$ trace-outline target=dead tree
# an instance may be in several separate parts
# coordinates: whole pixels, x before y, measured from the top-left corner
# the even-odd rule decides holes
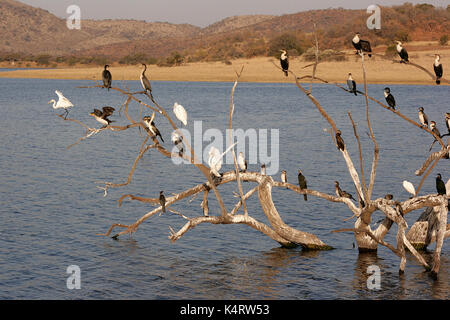
[[[104,182],[100,187],[106,197],[110,188],[119,188],[131,183],[137,164],[146,152],[153,150],[168,159],[182,158],[195,167],[204,175],[205,180],[180,193],[166,196],[165,209],[181,218],[184,223],[178,230],[170,229],[169,239],[174,242],[196,226],[203,223],[218,224],[245,224],[259,231],[285,247],[301,246],[305,250],[325,250],[332,249],[331,245],[325,243],[313,234],[290,227],[283,220],[272,199],[272,188],[279,188],[291,192],[318,197],[326,201],[346,204],[355,219],[353,227],[334,232],[353,231],[359,251],[375,251],[379,245],[386,246],[400,258],[400,272],[404,272],[406,261],[405,251],[409,250],[418,261],[436,277],[439,270],[441,249],[444,239],[450,235],[447,224],[448,196],[441,196],[433,194],[419,196],[420,187],[433,168],[450,150],[450,146],[446,144],[429,129],[408,118],[398,110],[394,110],[368,95],[363,53],[361,55],[361,65],[364,77],[364,92],[359,92],[365,95],[366,119],[374,149],[371,172],[367,184],[363,166],[363,160],[361,144],[356,125],[350,113],[348,113],[358,145],[360,167],[358,172],[349,153],[347,148],[337,148],[344,160],[358,196],[358,206],[348,198],[310,189],[302,189],[296,185],[277,181],[272,177],[259,172],[239,171],[235,153],[232,149],[235,170],[223,173],[219,179],[213,175],[209,167],[199,162],[196,153],[165,109],[156,102],[157,94],[135,93],[116,87],[109,88],[123,95],[126,99],[121,109],[129,122],[127,126],[116,126],[108,125],[100,129],[91,128],[78,120],[60,117],[65,121],[74,122],[86,128],[86,134],[68,148],[72,147],[86,139],[107,131],[122,131],[141,127],[147,134],[143,139],[126,181],[122,183]],[[372,194],[375,182],[379,155],[379,147],[372,129],[369,112],[369,99],[412,124],[434,136],[441,146],[441,150],[430,155],[425,161],[422,167],[416,171],[416,175],[424,175],[414,197],[402,202],[381,198],[373,199]],[[181,136],[186,152],[182,153],[173,153],[168,150],[148,131],[142,119],[134,120],[128,112],[128,108],[134,104],[151,111],[156,116],[166,118],[174,131]],[[118,200],[119,208],[125,200],[137,201],[155,206],[156,207],[131,224],[113,223],[106,232],[98,235],[117,237],[127,234],[132,235],[142,223],[160,213],[162,209],[158,198],[149,198],[126,194]],[[312,80],[330,83],[315,76],[318,60],[316,59],[312,75],[299,78],[290,70],[298,89],[307,96],[330,125],[333,142],[338,146],[335,136],[340,130],[316,97],[312,93]],[[175,205],[185,199],[198,197],[202,193],[201,212],[196,216],[190,217],[174,209]],[[235,182],[238,191],[236,194],[239,199],[231,210],[224,205],[220,190],[222,185]],[[255,194],[270,225],[266,225],[255,218],[248,211],[246,204]],[[428,264],[416,249],[430,244],[433,240],[437,243],[432,267]],[[425,209],[428,214],[424,214],[409,231],[404,215],[414,210]],[[236,87],[243,69],[241,69],[231,90],[230,99],[228,128],[232,130],[232,120],[235,107],[233,100]],[[386,219],[373,231],[370,226],[372,214],[377,211],[382,211]],[[396,245],[386,242],[384,238],[394,223],[398,226]],[[219,208],[209,208],[208,201],[211,189],[218,202]],[[310,87],[308,91],[301,85],[300,79],[311,78]],[[244,195],[242,187],[243,183],[253,184],[253,188]],[[143,94],[149,99],[148,104],[137,97]],[[101,85],[95,85],[87,88],[101,88]],[[316,40],[316,58],[318,50],[318,44]],[[334,83],[340,88],[348,91],[339,84]],[[230,145],[234,142],[230,134]],[[243,214],[238,213],[242,207]]]

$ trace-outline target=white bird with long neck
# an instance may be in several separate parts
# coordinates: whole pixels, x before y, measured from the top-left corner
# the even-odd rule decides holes
[[[187,123],[187,113],[183,106],[175,102],[173,106],[173,111],[178,120],[182,122],[186,127]]]
[[[53,107],[54,109],[58,109],[62,108],[64,109],[66,114],[65,116],[65,120],[69,112],[68,109],[74,106],[70,101],[70,100],[63,96],[63,95],[60,91],[56,90],[55,92],[58,96],[59,98],[57,103],[54,99],[53,99],[48,102],[49,104],[52,103],[53,103]]]

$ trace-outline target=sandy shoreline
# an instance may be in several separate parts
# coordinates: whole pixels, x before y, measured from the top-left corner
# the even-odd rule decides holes
[[[283,73],[273,65],[273,60],[278,66],[278,61],[269,57],[257,57],[259,58],[233,60],[231,66],[221,62],[206,62],[192,63],[175,67],[161,67],[150,65],[146,75],[152,80],[171,81],[206,81],[210,82],[219,81],[223,82],[234,81],[236,77],[236,72],[244,65],[244,70],[240,82],[261,82],[292,83],[292,77],[285,77]],[[372,57],[365,62],[368,83],[411,84],[432,85],[435,83],[427,73],[412,66],[390,62],[379,57]],[[62,68],[52,69],[8,71],[0,72],[0,78],[27,78],[101,80],[102,67]],[[344,62],[323,62],[318,65],[316,76],[331,82],[345,82],[349,72],[353,73],[353,78],[360,84],[363,80],[361,61],[355,56]],[[110,69],[113,75],[113,81],[130,80],[139,80],[140,66],[119,66],[112,65]],[[433,73],[432,65],[434,60],[431,51],[415,52],[411,60]],[[312,74],[312,67],[302,69],[311,62],[302,61],[298,58],[291,58],[290,65],[290,70],[294,71],[299,77]],[[445,73],[445,66],[450,65],[450,48],[442,51],[441,60],[444,66],[444,78],[448,78]]]

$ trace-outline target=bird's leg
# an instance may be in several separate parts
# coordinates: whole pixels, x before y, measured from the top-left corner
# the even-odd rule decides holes
[[[65,115],[64,119],[66,120],[69,113],[69,112],[66,108],[65,111]]]

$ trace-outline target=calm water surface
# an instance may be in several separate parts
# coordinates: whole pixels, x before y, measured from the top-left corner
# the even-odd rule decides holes
[[[153,208],[137,202],[125,201],[121,209],[116,202],[124,193],[156,198],[162,189],[168,194],[179,192],[205,181],[199,171],[189,166],[176,166],[156,152],[148,152],[139,163],[132,184],[120,189],[111,189],[107,197],[96,186],[99,181],[125,182],[142,139],[134,128],[119,134],[107,131],[86,140],[70,149],[65,148],[84,134],[84,129],[75,123],[61,121],[47,102],[56,97],[54,89],[61,90],[75,105],[70,115],[92,126],[99,126],[89,114],[94,107],[112,105],[118,110],[125,99],[116,92],[97,89],[81,89],[76,86],[92,84],[87,81],[0,79],[0,131],[2,144],[0,155],[0,200],[0,299],[448,299],[450,262],[448,241],[444,245],[439,280],[433,281],[409,254],[405,276],[398,277],[399,259],[388,249],[380,246],[378,254],[359,254],[352,246],[354,239],[352,233],[330,233],[335,229],[352,227],[353,220],[344,222],[351,214],[345,205],[331,203],[311,197],[304,203],[303,197],[286,190],[274,190],[275,203],[284,221],[292,227],[315,234],[337,250],[322,252],[303,252],[300,248],[284,249],[263,234],[243,225],[200,225],[173,244],[168,240],[169,228],[180,229],[185,222],[179,217],[171,214],[153,217],[142,224],[133,238],[125,236],[118,241],[95,235],[106,231],[112,223],[130,224]],[[297,170],[301,168],[307,178],[310,188],[334,194],[333,180],[339,180],[344,190],[355,193],[344,162],[324,129],[329,126],[309,100],[292,84],[266,84],[240,83],[236,91],[234,128],[280,129],[280,168],[288,171],[288,181],[296,181]],[[389,192],[403,200],[409,197],[400,185],[406,178],[417,185],[420,180],[413,173],[423,163],[432,139],[428,135],[373,103],[370,112],[381,151],[374,196],[380,197]],[[153,82],[154,92],[162,106],[170,107],[176,101],[185,106],[189,114],[188,129],[193,130],[192,120],[203,120],[203,130],[227,127],[229,96],[232,83]],[[366,133],[364,100],[330,86],[315,85],[313,92],[341,129],[355,164],[359,168],[356,146],[347,112],[351,113],[358,126],[365,154],[365,171],[370,172],[372,146]],[[392,86],[391,90],[405,114],[416,120],[418,107],[423,106],[430,119],[436,120],[442,133],[445,129],[443,114],[449,111],[449,86]],[[434,174],[441,171],[446,181],[450,176],[450,162],[441,161],[423,187],[421,194],[435,192]],[[367,290],[367,266],[377,264],[382,272],[381,290]],[[81,290],[68,290],[66,269],[70,264],[81,267]],[[201,196],[190,203],[186,200],[173,206],[187,216],[201,215]],[[255,196],[248,204],[250,214],[261,221],[268,223]],[[237,189],[234,183],[221,188],[227,208],[231,208],[236,200],[231,193]],[[171,131],[166,119],[157,118],[156,122],[168,146]],[[382,100],[384,85],[369,85],[369,94]],[[139,82],[130,81],[114,83],[138,92]],[[421,212],[413,212],[407,216],[408,225],[412,225]],[[119,126],[127,124],[125,116],[113,115]],[[218,214],[212,195],[210,201],[211,214]],[[395,226],[386,239],[395,244]],[[136,118],[140,107],[132,104],[131,113]],[[248,170],[259,170],[259,164],[252,164]],[[376,212],[373,221],[380,220],[381,214]],[[224,165],[223,170],[232,170],[232,165]],[[254,186],[244,184],[244,192]],[[430,261],[432,253],[424,255]]]

